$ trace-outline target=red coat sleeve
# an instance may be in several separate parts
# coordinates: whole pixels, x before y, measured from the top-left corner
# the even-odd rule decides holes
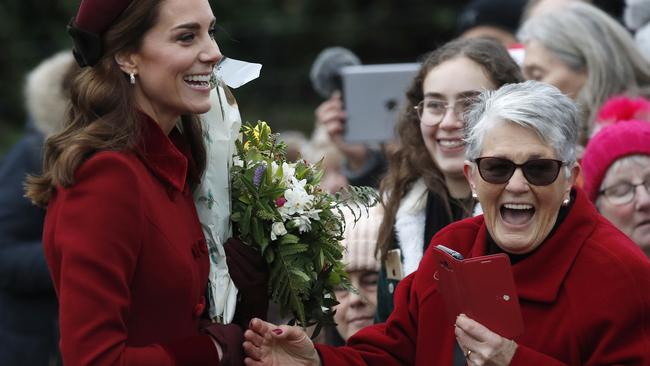
[[[516,352],[513,358],[510,363],[510,366],[523,366],[534,365],[557,366],[565,366],[568,365],[555,359],[551,357],[528,347],[518,344]]]
[[[60,346],[64,365],[112,365],[169,366],[184,364],[200,355],[204,358],[194,365],[215,365],[219,363],[216,350],[208,335],[197,335],[170,345],[154,344],[137,347],[127,347],[127,323],[130,301],[130,283],[135,271],[141,270],[138,266],[138,253],[141,241],[141,231],[146,219],[139,203],[144,192],[139,189],[138,176],[132,162],[125,155],[113,153],[95,155],[78,170],[75,185],[66,189],[59,189],[49,209],[45,235],[46,253],[56,287],[60,305]]]
[[[377,324],[362,329],[349,339],[347,346],[336,348],[324,345],[316,346],[324,366],[333,365],[379,365],[384,366],[411,365],[415,364],[415,359],[417,312],[416,301],[409,301],[413,290],[415,273],[400,281],[395,294],[395,307],[386,324]]]

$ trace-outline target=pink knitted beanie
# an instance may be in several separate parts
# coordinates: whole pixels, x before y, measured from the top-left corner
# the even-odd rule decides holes
[[[604,127],[593,136],[586,147],[581,161],[582,171],[584,178],[584,188],[587,193],[589,198],[594,202],[596,201],[601,184],[610,166],[618,159],[626,156],[638,154],[650,155],[650,122],[635,120],[630,121],[621,121]]]

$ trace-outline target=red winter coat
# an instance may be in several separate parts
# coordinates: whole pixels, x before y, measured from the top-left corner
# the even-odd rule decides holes
[[[60,304],[60,346],[65,366],[90,365],[96,366],[107,365],[169,366],[176,365],[218,365],[217,351],[208,335],[199,333],[199,318],[205,306],[204,294],[209,268],[206,244],[199,223],[191,193],[186,182],[189,154],[181,136],[175,128],[167,137],[154,121],[142,115],[143,136],[135,152],[98,152],[77,168],[74,186],[57,189],[49,205],[44,228],[44,241],[46,256]]]
[[[633,242],[598,214],[583,192],[578,190],[574,205],[553,236],[549,238],[532,254],[514,265],[513,270],[525,325],[525,333],[513,340],[519,345],[510,365],[650,365],[650,262]],[[473,257],[485,254],[487,232],[483,217],[479,216],[451,224],[434,236],[417,272],[401,282],[395,295],[395,308],[387,323],[375,325],[360,331],[348,341],[348,346],[337,349],[321,345],[317,346],[324,365],[452,365],[452,353],[455,340],[453,329],[454,320],[448,318],[434,279],[435,265],[431,251],[433,246],[440,244],[451,246],[467,257]]]

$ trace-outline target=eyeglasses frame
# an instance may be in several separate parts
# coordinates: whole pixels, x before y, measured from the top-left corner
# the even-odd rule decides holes
[[[634,201],[636,197],[637,187],[642,186],[646,187],[646,192],[650,195],[650,190],[647,186],[650,182],[650,177],[640,183],[636,184],[629,182],[624,182],[618,183],[602,189],[598,191],[598,195],[604,196],[607,201],[611,204],[615,206],[622,206],[630,204]],[[626,184],[632,186],[632,194],[631,198],[627,201],[619,203],[613,203],[609,195],[605,194],[607,190],[608,190],[621,184]]]
[[[462,120],[464,111],[458,112],[456,108],[458,105],[462,105],[459,102],[475,99],[475,97],[464,97],[456,99],[453,103],[444,102],[444,111],[441,115],[439,120],[434,123],[426,123],[422,121],[422,116],[420,116],[424,114],[424,102],[428,99],[423,99],[414,106],[413,107],[418,117],[419,122],[424,125],[429,127],[433,127],[439,125],[444,119],[449,109],[452,108],[454,115],[458,120]]]

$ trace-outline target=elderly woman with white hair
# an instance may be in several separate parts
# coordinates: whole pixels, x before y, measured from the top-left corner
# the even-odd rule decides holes
[[[565,94],[576,100],[583,112],[579,134],[579,143],[585,146],[592,131],[592,125],[599,107],[611,96],[624,93],[637,94],[647,94],[650,83],[650,66],[639,51],[630,33],[612,17],[594,6],[583,2],[574,1],[566,4],[560,8],[529,19],[523,24],[516,37],[525,45],[525,56],[523,64],[523,71],[526,78],[550,83],[557,87]]]
[[[435,235],[417,271],[399,284],[395,297],[396,308],[386,323],[365,328],[349,339],[347,346],[336,348],[312,344],[300,328],[273,325],[254,318],[245,335],[246,365],[432,365],[576,365],[650,364],[650,263],[635,244],[597,213],[585,193],[573,185],[580,168],[576,161],[575,143],[578,133],[578,112],[573,102],[553,86],[533,81],[523,83],[507,85],[495,91],[483,92],[467,117],[466,125],[467,157],[464,170],[472,188],[484,210],[483,215],[453,223]],[[432,247],[439,244],[448,245],[468,258],[504,252],[510,259],[524,323],[524,332],[510,340],[464,315],[449,317],[434,275],[436,266]],[[454,357],[461,351],[467,359]]]

